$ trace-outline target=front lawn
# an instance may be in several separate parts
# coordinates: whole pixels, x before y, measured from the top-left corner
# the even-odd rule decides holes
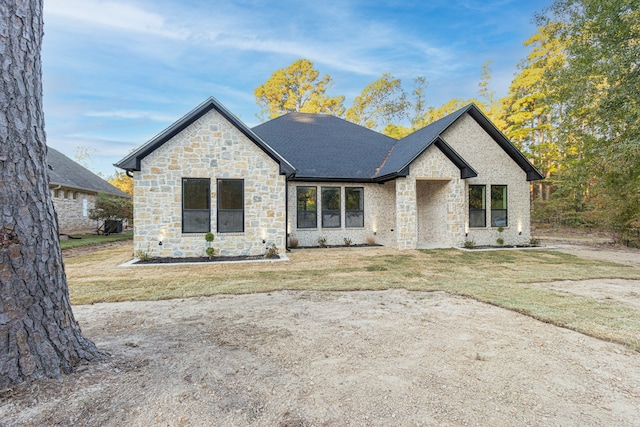
[[[161,266],[118,268],[120,264],[132,259],[129,245],[66,260],[66,267],[73,304],[135,300],[154,300],[205,296],[217,294],[235,294],[284,290],[315,290],[338,291],[377,290],[400,288],[417,291],[440,291],[463,296],[519,312],[541,320],[603,339],[621,343],[640,351],[640,310],[612,301],[603,301],[532,286],[536,283],[567,280],[608,279],[615,278],[640,280],[640,269],[615,263],[587,260],[563,253],[549,250],[466,252],[453,249],[399,252],[388,248],[297,250],[289,254],[291,261],[275,263]]]
[[[93,234],[79,235],[73,235],[73,237],[66,240],[61,240],[60,245],[62,250],[67,249],[85,246],[107,243],[125,240],[133,240],[133,230],[130,230],[120,234],[100,235]]]

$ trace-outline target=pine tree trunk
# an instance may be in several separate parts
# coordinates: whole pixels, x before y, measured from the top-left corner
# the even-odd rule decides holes
[[[48,183],[42,98],[41,45],[43,33],[42,14],[42,0],[0,0],[0,165],[0,388],[45,376],[56,377],[72,371],[79,363],[104,357],[90,340],[83,337],[71,310],[55,215]]]

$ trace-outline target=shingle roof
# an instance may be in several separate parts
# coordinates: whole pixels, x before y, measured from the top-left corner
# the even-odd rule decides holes
[[[214,97],[210,97],[159,134],[114,165],[122,169],[129,170],[139,171],[141,160],[156,149],[171,139],[208,112],[214,109],[278,163],[282,174],[289,174],[295,171],[291,164],[259,137],[240,120],[228,110],[218,101]]]
[[[101,192],[113,195],[130,198],[130,196],[112,185],[106,181],[53,148],[47,146],[47,160],[49,181],[51,185],[60,185],[65,187],[97,193]]]
[[[296,168],[295,180],[372,180],[383,160],[397,141],[394,139],[337,117],[323,114],[289,113],[254,127],[252,130],[284,157]]]

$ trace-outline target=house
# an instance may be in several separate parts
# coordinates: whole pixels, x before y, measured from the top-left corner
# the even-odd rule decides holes
[[[90,218],[90,213],[94,206],[96,195],[100,192],[120,197],[130,198],[130,196],[53,148],[47,146],[47,160],[49,183],[60,234],[91,233],[96,231],[96,220]]]
[[[210,231],[216,235],[214,245],[222,255],[262,254],[267,244],[285,248],[288,236],[295,236],[301,246],[317,245],[318,238],[325,237],[328,244],[342,244],[347,237],[355,244],[374,238],[377,243],[400,249],[463,246],[466,240],[481,244],[495,244],[499,237],[507,244],[527,244],[530,238],[529,181],[542,179],[541,175],[475,105],[469,105],[400,140],[394,139],[336,117],[319,114],[290,113],[250,129],[215,99],[210,98],[115,165],[134,176],[134,244],[136,250],[144,250],[153,256],[201,256],[204,252],[204,234]]]

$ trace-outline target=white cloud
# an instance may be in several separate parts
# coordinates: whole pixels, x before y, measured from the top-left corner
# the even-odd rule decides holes
[[[149,111],[123,110],[114,110],[110,111],[90,111],[83,114],[88,117],[96,117],[120,119],[147,119],[162,122],[170,122],[176,119],[176,117],[160,113]]]
[[[189,35],[189,31],[182,29],[170,28],[162,15],[144,10],[132,4],[114,1],[90,0],[47,0],[44,4],[44,12],[46,17],[54,17],[66,21],[71,20],[81,22],[89,26],[97,26],[122,31],[143,33],[170,39],[186,39]]]

